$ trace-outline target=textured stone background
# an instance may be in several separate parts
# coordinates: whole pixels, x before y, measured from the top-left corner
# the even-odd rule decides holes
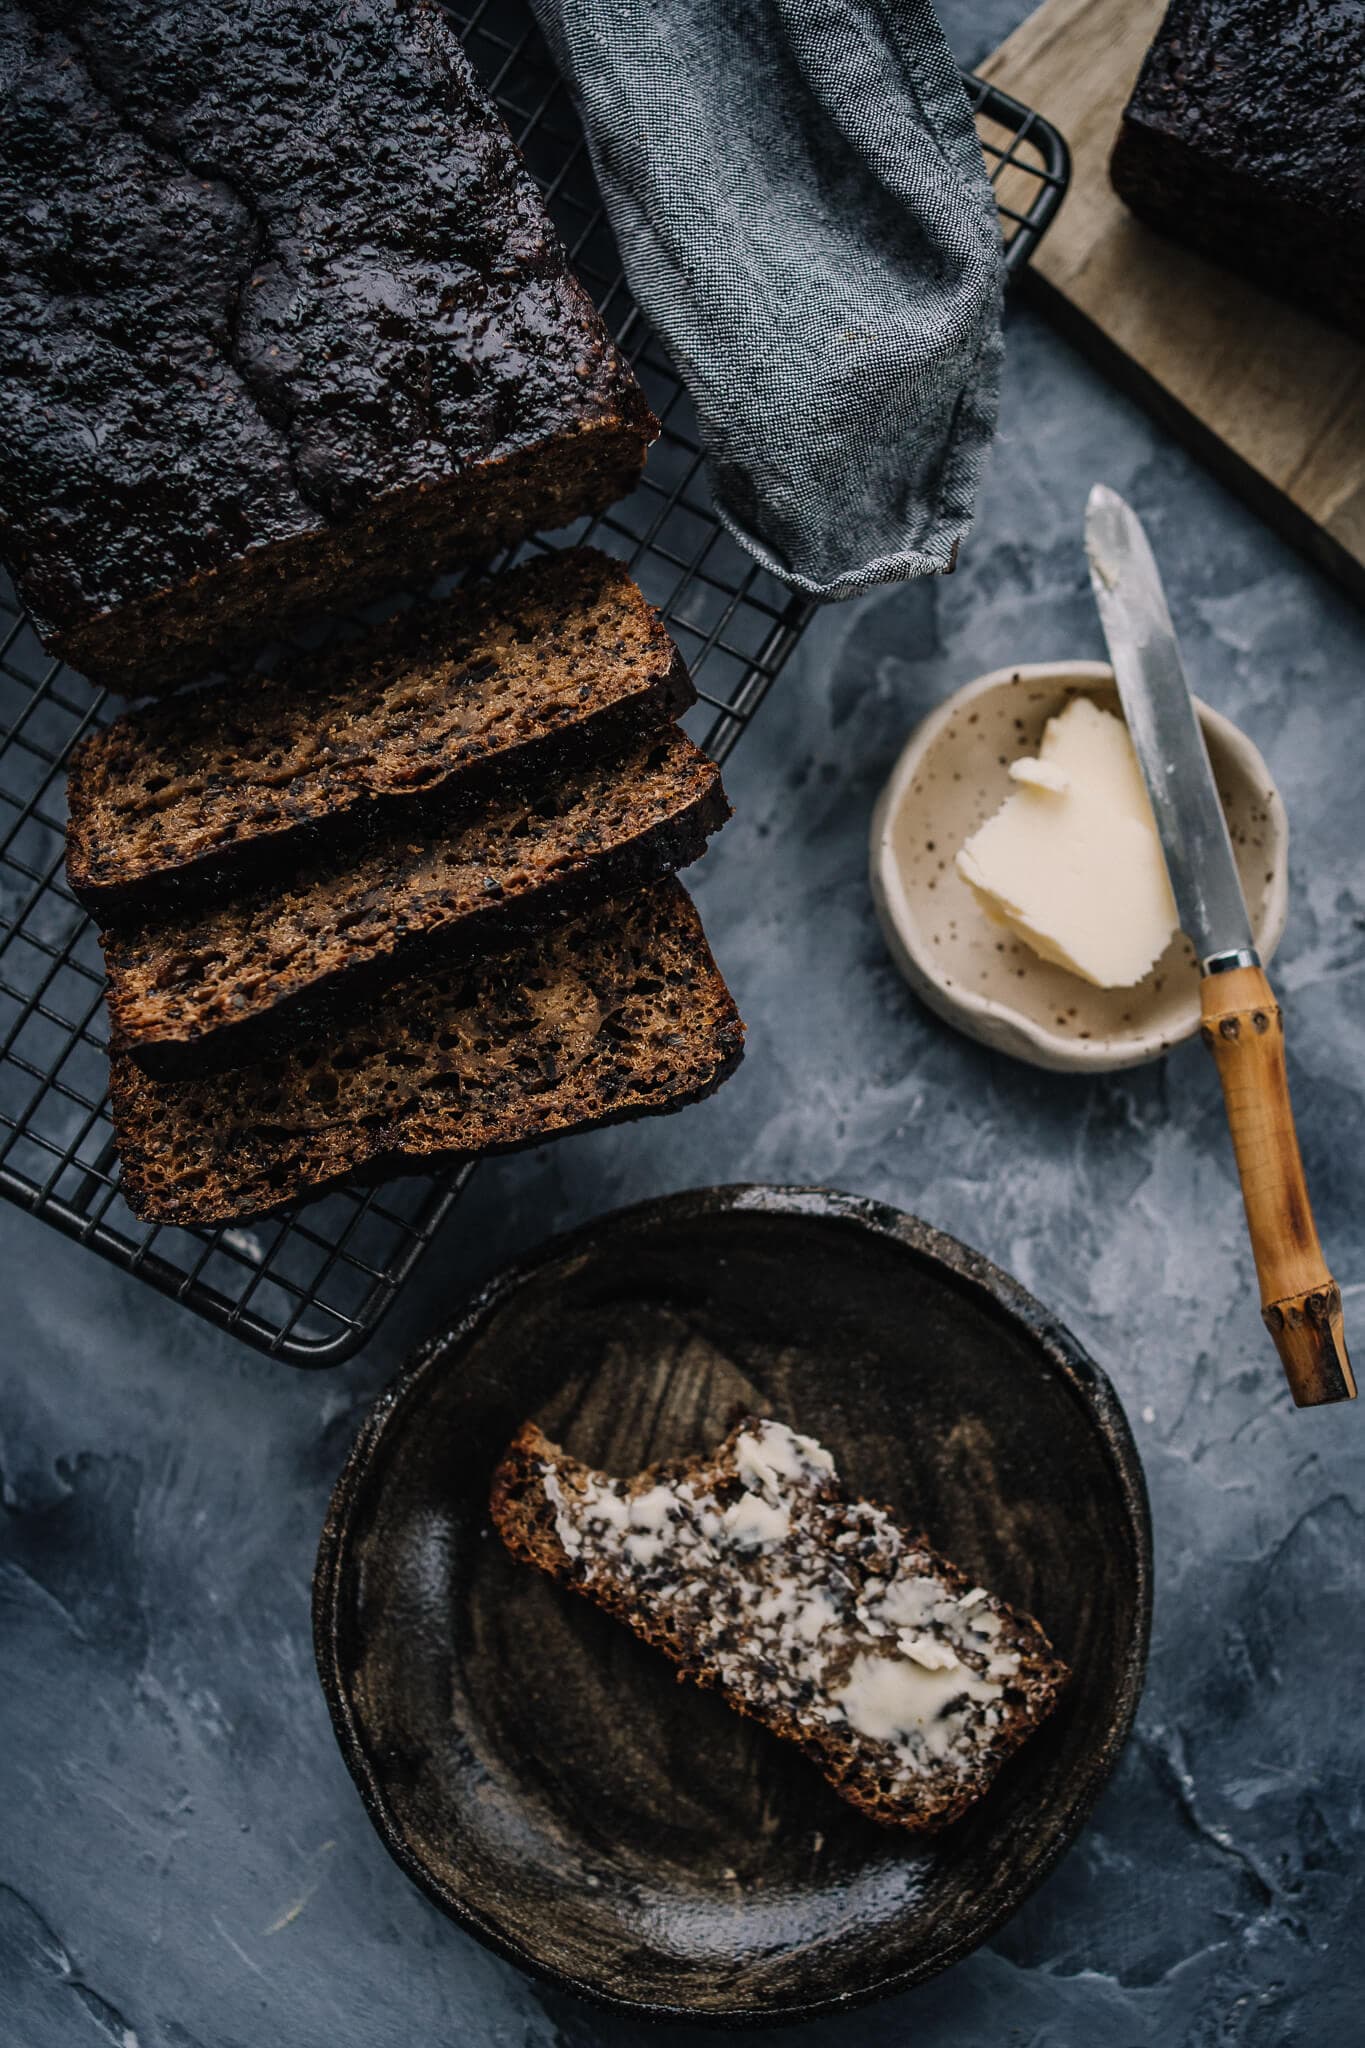
[[[890,1198],[981,1247],[1053,1306],[1108,1368],[1128,1406],[1148,1471],[1156,1523],[1158,1602],[1150,1681],[1135,1740],[1080,1845],[992,1947],[911,1997],[789,2037],[813,2048],[1256,2044],[1256,2048],[1354,2038],[1365,1981],[1360,1941],[1364,1647],[1362,1414],[1292,1412],[1256,1313],[1253,1277],[1213,1072],[1197,1046],[1137,1074],[1082,1081],[1041,1075],[961,1041],[916,1006],[887,961],[868,904],[863,848],[871,800],[908,727],[954,684],[1004,662],[1102,654],[1077,537],[1088,484],[1102,475],[1149,521],[1197,687],[1250,731],[1280,780],[1293,827],[1293,909],[1279,967],[1302,1136],[1325,1237],[1364,1348],[1360,1149],[1365,1028],[1354,1010],[1365,952],[1362,618],[1028,313],[1014,310],[1002,435],[960,574],[822,614],[737,757],[729,780],[739,809],[697,892],[752,1032],[750,1061],[718,1100],[677,1121],[580,1140],[486,1170],[380,1338],[351,1367],[310,1378],[264,1362],[12,1211],[0,1214],[5,1303],[0,1424],[0,2041],[4,2048],[339,2048],[462,2040],[540,2048],[618,2048],[639,2033],[538,1989],[449,1926],[397,1873],[371,1831],[333,1744],[308,1647],[308,1579],[327,1494],[363,1408],[411,1343],[507,1252],[613,1204],[694,1183],[743,1178],[820,1180]],[[957,3],[961,54],[979,58],[1024,9]]]

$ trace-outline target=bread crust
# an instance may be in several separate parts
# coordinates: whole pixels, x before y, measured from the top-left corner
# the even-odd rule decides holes
[[[1336,0],[1310,8],[1266,4],[1266,0],[1170,0],[1128,101],[1111,156],[1110,179],[1120,198],[1141,221],[1301,308],[1312,310],[1359,339],[1365,339],[1365,185],[1359,171],[1365,136],[1365,8],[1359,0]]]

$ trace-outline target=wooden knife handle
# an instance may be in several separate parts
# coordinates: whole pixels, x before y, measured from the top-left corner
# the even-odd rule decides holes
[[[1356,1387],[1345,1343],[1340,1291],[1325,1262],[1312,1215],[1294,1123],[1286,1071],[1282,1014],[1262,968],[1243,967],[1205,977],[1201,985],[1202,1037],[1216,1060],[1233,1142],[1261,1294],[1262,1315],[1275,1341],[1296,1405],[1313,1405],[1356,1398]]]

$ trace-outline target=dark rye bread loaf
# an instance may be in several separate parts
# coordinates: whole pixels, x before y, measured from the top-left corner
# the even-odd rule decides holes
[[[499,960],[408,978],[345,1023],[255,1067],[203,1080],[156,1082],[117,1046],[111,1060],[111,1101],[124,1197],[137,1215],[156,1222],[205,1225],[262,1214],[354,1177],[376,1179],[487,1151],[510,1150],[603,1123],[676,1109],[712,1092],[743,1055],[743,1026],[706,943],[697,913],[682,886],[671,878],[620,903],[584,913],[532,945]]]
[[[591,1470],[527,1423],[509,1447],[491,1482],[492,1522],[511,1551],[614,1615],[679,1666],[679,1675],[720,1691],[729,1705],[799,1747],[845,1798],[876,1820],[926,1832],[953,1821],[985,1791],[1002,1763],[1052,1708],[1068,1674],[1036,1622],[992,1596],[876,1506],[847,1498],[828,1451],[778,1421],[747,1416],[713,1454],[650,1467],[625,1481]]]
[[[1212,260],[1365,338],[1365,0],[1172,0],[1135,85],[1113,152],[1110,176],[1119,195],[1138,217]]]
[[[586,904],[622,895],[698,858],[729,813],[719,769],[672,725],[599,762],[521,795],[505,798],[432,834],[391,833],[372,844],[313,862],[278,885],[262,884],[221,904],[103,933],[109,1014],[115,1037],[150,1075],[161,1077],[222,1070],[287,1042],[312,1021],[342,1015],[361,995],[419,967],[507,949],[518,937]]]
[[[6,271],[0,341],[0,541],[48,648],[127,695],[198,677],[224,648],[264,641],[290,615],[357,601],[604,507],[633,486],[658,422],[570,267],[533,182],[438,9],[412,0],[0,0],[0,246]]]
[[[273,676],[207,690],[128,714],[80,743],[68,773],[67,877],[85,906],[107,916],[214,892],[227,874],[278,873],[280,865],[373,830],[431,817],[448,807],[656,727],[695,697],[685,667],[661,620],[620,564],[591,548],[550,555],[373,629],[367,636],[300,657]]]

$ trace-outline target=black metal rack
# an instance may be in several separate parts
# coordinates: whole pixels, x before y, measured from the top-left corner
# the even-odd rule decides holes
[[[118,708],[76,673],[47,659],[7,580],[0,571],[0,1193],[268,1354],[308,1367],[341,1362],[373,1331],[459,1196],[473,1168],[336,1193],[278,1219],[203,1233],[141,1224],[122,1201],[106,1095],[107,1066],[102,967],[95,929],[66,889],[63,873],[65,761],[75,741]],[[711,752],[724,759],[758,708],[804,626],[811,608],[757,567],[720,527],[708,499],[686,393],[631,301],[572,108],[521,0],[448,8],[545,193],[577,267],[638,373],[664,429],[637,492],[576,534],[626,559],[648,597],[661,607],[697,681],[700,703],[688,722]],[[966,81],[996,186],[1011,271],[1026,263],[1064,194],[1069,165],[1062,137],[1019,103],[972,77]]]

